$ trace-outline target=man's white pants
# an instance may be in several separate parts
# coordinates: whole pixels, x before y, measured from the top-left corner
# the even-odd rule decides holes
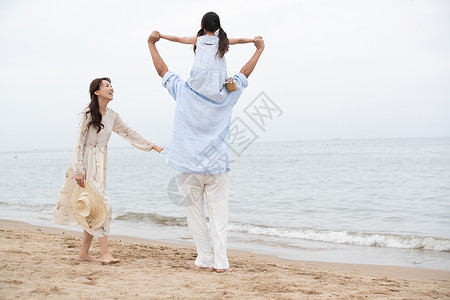
[[[181,188],[186,206],[187,210],[187,222],[197,248],[197,257],[194,265],[201,267],[213,267],[216,269],[225,269],[229,268],[229,264],[227,256],[228,209],[228,172],[216,175],[203,175],[182,173],[182,183]],[[204,206],[204,199],[207,203],[209,220],[214,254],[211,250],[210,240]]]

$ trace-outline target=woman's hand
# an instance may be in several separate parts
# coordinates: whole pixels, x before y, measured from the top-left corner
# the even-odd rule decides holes
[[[154,150],[158,152],[159,154],[162,150],[163,151],[164,148],[163,147],[159,147],[155,145],[153,145],[152,150]]]
[[[148,43],[151,44],[155,44],[158,40],[159,42],[160,36],[161,38],[159,31],[153,31],[150,35],[148,39]]]
[[[79,186],[83,188],[85,187],[84,182],[84,175],[82,174],[76,174],[75,177],[75,179]]]

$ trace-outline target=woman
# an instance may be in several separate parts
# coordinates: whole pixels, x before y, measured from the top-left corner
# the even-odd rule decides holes
[[[105,204],[107,213],[106,220],[100,228],[95,230],[85,229],[82,238],[79,261],[99,261],[103,263],[116,263],[120,261],[114,258],[108,251],[107,238],[111,220],[111,204],[105,192],[106,184],[107,156],[107,145],[112,131],[116,132],[132,145],[140,150],[161,152],[162,148],[158,147],[128,126],[116,112],[107,107],[113,96],[114,91],[109,78],[97,78],[90,83],[90,93],[91,101],[88,107],[84,110],[79,123],[72,160],[66,174],[66,179],[60,193],[53,220],[54,224],[82,227],[74,216],[70,203],[71,192],[76,183],[83,189],[86,181],[97,192]],[[90,256],[89,251],[93,236],[98,237],[101,255],[99,259]]]

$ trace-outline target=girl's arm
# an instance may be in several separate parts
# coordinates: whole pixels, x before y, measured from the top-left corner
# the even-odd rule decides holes
[[[160,38],[162,38],[170,41],[177,42],[184,44],[195,44],[196,41],[196,37],[181,37],[169,35],[166,35],[160,34]]]
[[[248,43],[252,43],[256,40],[255,39],[245,38],[230,38],[229,41],[229,45],[241,44]]]

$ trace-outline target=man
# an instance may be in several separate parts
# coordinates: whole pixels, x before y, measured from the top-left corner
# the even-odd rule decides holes
[[[251,58],[233,78],[236,82],[237,90],[228,93],[227,97],[221,102],[214,101],[196,92],[176,74],[168,70],[156,47],[156,43],[160,38],[159,32],[155,31],[148,37],[148,45],[155,68],[159,76],[163,78],[163,84],[176,101],[176,108],[172,140],[161,153],[165,159],[168,166],[181,172],[182,185],[181,190],[186,204],[188,225],[197,247],[197,256],[194,269],[199,270],[215,271],[219,273],[231,272],[227,256],[228,206],[228,177],[229,165],[227,141],[233,107],[248,84],[247,79],[254,69],[264,49],[265,44],[261,37],[256,37],[254,43],[256,50]],[[207,203],[214,253],[212,253],[204,207],[205,199]]]

